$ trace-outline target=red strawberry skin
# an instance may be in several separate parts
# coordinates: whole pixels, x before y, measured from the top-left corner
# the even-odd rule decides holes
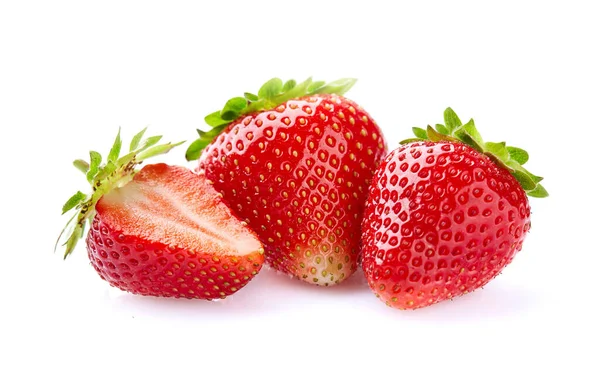
[[[183,167],[168,166],[164,164],[146,165],[126,186],[116,189],[103,196],[96,206],[96,213],[86,240],[89,259],[101,278],[118,288],[135,294],[165,297],[211,299],[223,298],[234,293],[246,285],[260,269],[263,262],[262,248],[256,236],[235,217],[221,201],[220,196],[204,179]]]
[[[366,206],[362,229],[363,268],[371,290],[389,306],[401,309],[416,309],[467,293],[483,286],[500,273],[521,248],[526,234],[530,227],[530,208],[526,194],[514,177],[505,169],[498,166],[488,157],[461,143],[423,141],[404,145],[389,154],[375,173]]]
[[[265,246],[265,259],[273,267],[307,282],[319,285],[333,285],[349,277],[357,268],[359,254],[360,224],[369,185],[374,171],[386,152],[386,146],[380,129],[366,112],[351,100],[335,95],[317,95],[288,100],[271,110],[251,114],[237,119],[204,150],[199,161],[199,168],[221,193],[233,211],[255,231]]]

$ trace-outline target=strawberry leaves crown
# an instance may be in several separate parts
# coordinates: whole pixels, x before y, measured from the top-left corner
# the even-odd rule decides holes
[[[84,234],[86,223],[91,221],[95,214],[95,206],[98,201],[105,194],[116,188],[121,187],[131,181],[137,172],[136,167],[147,159],[165,153],[184,142],[159,144],[162,136],[153,136],[143,139],[146,127],[134,136],[129,145],[129,152],[121,157],[122,142],[119,130],[105,163],[102,165],[102,155],[95,151],[90,151],[90,162],[80,159],[74,161],[73,165],[85,175],[88,182],[92,186],[92,191],[89,195],[78,191],[67,200],[61,209],[63,215],[69,212],[74,212],[56,241],[55,249],[66,234],[65,242],[61,245],[65,248],[64,258],[72,253],[77,243]]]
[[[202,150],[232,122],[241,117],[254,112],[272,109],[289,100],[306,96],[320,94],[332,94],[343,95],[355,84],[356,78],[344,78],[328,83],[321,81],[313,81],[311,77],[300,83],[292,79],[284,82],[279,78],[272,78],[261,86],[257,94],[245,92],[243,97],[235,97],[228,100],[222,109],[205,116],[205,122],[211,129],[204,131],[197,129],[199,138],[190,145],[186,152],[186,159],[189,161],[198,159]]]
[[[460,142],[465,144],[486,155],[500,166],[508,170],[519,183],[528,196],[542,198],[548,196],[548,192],[540,183],[543,178],[533,174],[522,166],[530,159],[528,153],[523,149],[511,146],[507,146],[505,142],[485,142],[476,127],[472,118],[467,123],[463,124],[457,115],[449,106],[444,112],[444,124],[436,124],[435,128],[428,126],[426,130],[418,127],[413,127],[413,132],[416,138],[405,140],[400,143],[407,143],[424,140],[437,142],[441,141],[456,142]]]

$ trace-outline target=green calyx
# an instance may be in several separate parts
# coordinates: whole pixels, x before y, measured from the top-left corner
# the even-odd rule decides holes
[[[186,159],[189,161],[198,159],[202,150],[232,122],[241,117],[254,112],[272,109],[289,100],[306,96],[320,94],[333,94],[342,95],[350,89],[357,80],[353,78],[344,78],[328,83],[321,81],[314,81],[310,78],[298,84],[294,79],[284,82],[278,78],[273,78],[262,85],[257,94],[245,92],[243,97],[235,97],[228,100],[223,108],[206,116],[204,121],[212,128],[207,131],[197,130],[199,138],[190,145],[186,152]]]
[[[528,196],[542,198],[548,196],[548,192],[540,183],[543,178],[535,175],[526,170],[523,166],[529,159],[528,153],[524,150],[520,148],[509,146],[504,142],[484,142],[474,123],[473,118],[463,125],[457,115],[451,108],[447,108],[444,112],[444,124],[436,124],[434,128],[430,126],[425,129],[413,127],[414,138],[402,141],[401,144],[425,140],[437,142],[440,141],[457,142],[461,142],[488,156],[499,165],[507,169],[520,184]]]
[[[102,155],[95,151],[90,151],[90,162],[79,159],[74,161],[73,165],[85,175],[88,182],[92,188],[92,192],[86,195],[79,190],[67,200],[62,208],[62,214],[69,212],[74,212],[67,224],[63,229],[58,238],[54,250],[66,234],[65,241],[61,246],[65,246],[64,258],[72,253],[77,243],[84,234],[86,223],[91,221],[95,214],[95,206],[98,201],[105,194],[116,188],[123,186],[132,180],[137,171],[136,167],[146,159],[169,152],[173,148],[184,142],[173,144],[169,143],[163,144],[157,144],[163,136],[153,136],[143,139],[146,128],[134,136],[130,143],[128,153],[120,157],[122,143],[119,131],[107,157],[106,162],[102,164]]]

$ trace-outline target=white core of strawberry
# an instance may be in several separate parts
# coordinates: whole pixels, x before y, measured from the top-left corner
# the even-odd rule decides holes
[[[234,256],[243,256],[258,251],[261,247],[260,243],[252,234],[243,232],[241,224],[237,233],[229,234],[232,216],[225,207],[216,205],[216,191],[213,203],[208,202],[202,203],[205,198],[193,191],[196,187],[190,187],[188,192],[182,192],[180,187],[172,188],[166,185],[139,183],[134,180],[123,187],[115,189],[104,196],[99,204],[99,208],[104,209],[102,213],[104,219],[119,225],[125,234],[134,234],[144,239],[160,242],[172,246],[185,246],[197,251],[208,250],[217,251]],[[116,217],[112,222],[111,216]]]

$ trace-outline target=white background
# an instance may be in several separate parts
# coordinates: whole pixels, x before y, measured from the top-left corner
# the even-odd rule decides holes
[[[412,2],[348,1],[283,1],[129,2],[3,1],[0,5],[0,83],[1,177],[0,356],[0,385],[122,386],[161,385],[342,385],[347,383],[369,385],[547,385],[598,386],[599,321],[597,296],[600,271],[598,247],[598,156],[600,92],[599,19],[592,1]],[[531,199],[533,228],[515,261],[483,290],[419,311],[395,311],[372,296],[360,272],[337,288],[313,288],[266,269],[236,296],[217,302],[145,298],[122,293],[100,280],[88,263],[83,245],[66,261],[52,249],[65,218],[60,216],[60,206],[75,190],[85,188],[85,180],[70,164],[73,159],[85,157],[91,148],[106,153],[120,125],[127,139],[148,124],[150,134],[164,134],[168,140],[192,140],[205,115],[219,108],[230,97],[254,90],[272,76],[301,79],[313,75],[315,79],[360,78],[348,96],[366,108],[383,128],[391,148],[416,125],[441,122],[443,109],[451,105],[464,120],[473,117],[486,139],[521,146],[530,152],[529,170],[544,177],[549,199]],[[162,160],[184,165],[184,146]]]

